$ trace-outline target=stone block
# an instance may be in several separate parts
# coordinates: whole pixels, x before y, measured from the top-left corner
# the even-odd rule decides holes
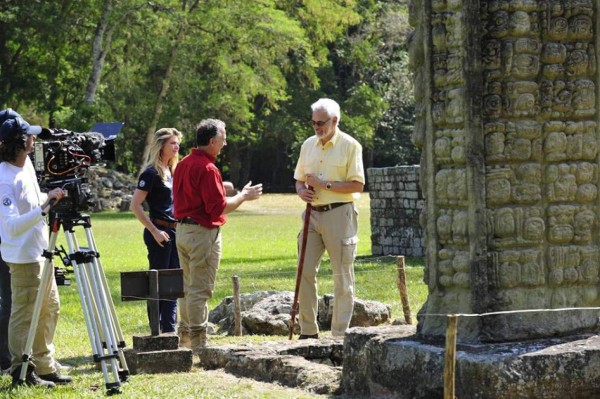
[[[170,350],[146,351],[141,351],[134,349],[127,349],[123,351],[131,374],[154,374],[163,373],[188,372],[192,369],[193,361],[192,350],[185,348]]]
[[[178,349],[179,339],[177,335],[173,334],[163,334],[156,336],[149,335],[145,335],[133,334],[133,349],[140,351],[150,351],[169,350],[173,350]]]
[[[600,390],[600,338],[596,335],[581,335],[572,337],[492,344],[458,345],[456,355],[455,398],[497,399],[523,399],[530,398],[561,399],[568,398],[589,399],[598,398]],[[414,326],[394,326],[385,328],[354,328],[348,331],[344,343],[344,356],[341,386],[344,397],[358,397],[409,399],[444,399],[444,342],[426,342],[417,338]]]

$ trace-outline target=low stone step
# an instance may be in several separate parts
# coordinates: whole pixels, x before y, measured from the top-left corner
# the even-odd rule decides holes
[[[341,358],[343,343],[342,339],[326,338],[318,340],[288,341],[267,342],[260,344],[210,346],[202,350],[200,354],[200,365],[207,369],[222,369],[233,374],[268,382],[276,382],[286,386],[300,388],[318,394],[335,394],[338,390],[340,385],[341,371]]]

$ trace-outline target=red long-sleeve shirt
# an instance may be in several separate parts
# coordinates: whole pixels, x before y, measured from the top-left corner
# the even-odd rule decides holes
[[[219,227],[227,221],[224,212],[226,205],[226,194],[221,174],[215,164],[216,159],[198,148],[194,148],[191,153],[178,163],[175,171],[173,183],[174,217],[179,220],[189,217],[202,226],[209,228]]]

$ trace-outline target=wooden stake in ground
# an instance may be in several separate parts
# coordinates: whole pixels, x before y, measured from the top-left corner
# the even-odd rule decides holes
[[[401,299],[403,312],[405,320],[407,324],[412,324],[409,301],[406,283],[405,266],[405,260],[404,256],[397,256],[397,269],[398,273],[397,286],[398,287]]]
[[[449,315],[447,322],[445,350],[444,386],[444,399],[455,399],[455,375],[456,353],[457,327],[457,315]]]
[[[234,336],[242,336],[241,315],[240,293],[240,289],[239,276],[235,275],[232,276],[233,288],[233,294],[234,326]]]

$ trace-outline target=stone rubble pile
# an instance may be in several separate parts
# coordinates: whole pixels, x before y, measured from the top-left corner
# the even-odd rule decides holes
[[[114,210],[125,211],[129,210],[129,206],[138,180],[135,176],[129,175],[104,167],[91,167],[88,173],[88,185],[92,193],[92,197],[95,204],[93,211]]]

